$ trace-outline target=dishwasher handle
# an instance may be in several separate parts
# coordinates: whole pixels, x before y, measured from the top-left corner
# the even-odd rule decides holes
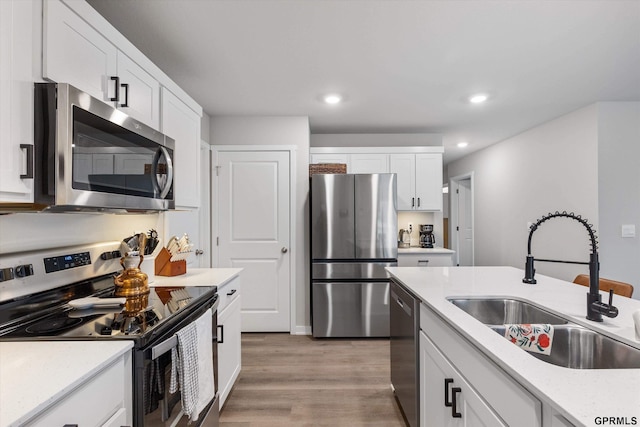
[[[412,316],[412,308],[399,297],[395,292],[391,291],[390,293],[392,298],[396,303],[397,305],[401,307],[406,314],[410,317]]]

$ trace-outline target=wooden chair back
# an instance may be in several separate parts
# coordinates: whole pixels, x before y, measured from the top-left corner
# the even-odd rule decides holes
[[[626,283],[612,280],[608,279],[600,278],[599,283],[599,289],[603,291],[608,292],[612,289],[615,294],[631,298],[634,288],[631,284]],[[589,287],[589,275],[584,274],[580,274],[574,279],[573,283]]]

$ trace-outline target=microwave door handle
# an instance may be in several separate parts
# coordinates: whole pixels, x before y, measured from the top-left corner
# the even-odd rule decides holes
[[[160,198],[164,199],[168,193],[171,187],[173,178],[173,168],[172,161],[166,148],[161,146],[156,153],[154,157],[153,162],[152,179],[155,187],[160,194]],[[161,188],[158,182],[157,175],[158,163],[160,159],[161,154],[164,154],[166,161],[166,169],[167,177],[166,182],[164,188]]]

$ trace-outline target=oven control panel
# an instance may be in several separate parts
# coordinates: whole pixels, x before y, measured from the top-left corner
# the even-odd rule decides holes
[[[68,269],[74,268],[91,264],[91,257],[89,252],[78,253],[44,258],[45,272],[50,273]]]

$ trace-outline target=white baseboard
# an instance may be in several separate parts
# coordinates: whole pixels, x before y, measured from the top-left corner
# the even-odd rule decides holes
[[[311,335],[312,333],[311,326],[297,326],[291,331],[291,335]]]

